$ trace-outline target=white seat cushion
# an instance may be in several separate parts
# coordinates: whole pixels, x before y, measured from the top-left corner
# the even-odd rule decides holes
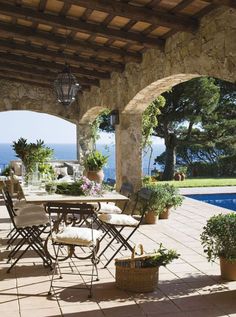
[[[97,239],[102,235],[101,231],[95,229],[76,227],[68,227],[70,226],[66,227],[61,231],[53,236],[53,241],[56,242],[60,243],[76,245],[85,246],[89,246],[95,243]]]
[[[48,223],[49,221],[49,219],[45,212],[43,213],[45,214],[39,213],[41,214],[27,214],[16,216],[14,218],[15,223],[18,228],[22,228],[35,226],[44,225]]]
[[[16,212],[17,216],[28,214],[37,214],[35,215],[41,214],[45,214],[45,210],[43,206],[41,205],[29,204],[25,204],[25,206],[22,202],[22,207],[16,210]]]
[[[18,200],[14,202],[14,208],[17,209],[21,208],[26,206],[27,204],[25,200]]]
[[[104,213],[108,214],[106,213],[118,214],[122,213],[122,210],[117,206],[113,204],[101,202],[101,204],[100,202],[101,207],[99,211],[99,213]]]
[[[100,220],[108,224],[114,225],[131,226],[137,226],[139,222],[131,216],[130,215],[120,214],[100,214],[98,217]]]

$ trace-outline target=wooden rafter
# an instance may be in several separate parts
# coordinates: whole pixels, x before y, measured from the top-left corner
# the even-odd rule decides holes
[[[52,82],[56,79],[57,75],[53,72],[47,70],[47,72],[38,69],[34,67],[24,66],[3,62],[0,62],[0,70],[9,71],[14,71],[20,74],[33,75],[31,76],[37,75],[42,79],[50,80]],[[99,86],[99,80],[86,78],[87,77],[78,77],[77,79],[80,84],[88,85]]]
[[[155,26],[159,26],[159,25],[170,28],[174,28],[178,30],[192,31],[195,30],[198,25],[197,21],[191,18],[183,16],[183,17],[174,16],[165,12],[157,12],[144,7],[140,7],[132,5],[119,2],[115,0],[68,0],[69,3],[87,8],[104,12],[114,15],[119,16],[125,17],[133,20],[146,22],[151,24]],[[64,1],[60,0],[58,1]]]
[[[68,30],[80,31],[82,32],[96,34],[103,37],[112,38],[123,41],[130,41],[136,43],[142,44],[148,47],[163,47],[164,41],[160,39],[156,38],[147,37],[137,33],[124,31],[106,27],[92,23],[87,22],[83,22],[70,18],[66,18],[43,12],[43,14],[29,8],[17,7],[6,3],[0,0],[0,13],[4,14],[18,18],[27,18],[27,20],[35,21],[55,27],[62,27]]]
[[[87,67],[104,70],[121,72],[124,68],[124,65],[118,63],[114,63],[102,61],[86,58],[80,56],[67,54],[56,51],[48,50],[44,48],[26,44],[16,43],[12,41],[8,40],[0,40],[0,48],[12,52],[16,52],[20,54],[26,54],[43,58],[43,57],[63,63],[65,60],[69,63],[74,64],[78,66],[83,65]]]
[[[0,74],[0,79],[6,79],[14,82],[27,83],[25,84],[33,85],[45,88],[49,88],[53,89],[52,85],[50,85],[44,82],[45,83],[30,80],[29,78],[28,80],[25,78],[16,78],[10,75],[6,74]]]
[[[54,62],[51,62],[43,61],[39,59],[35,59],[23,56],[0,52],[0,60],[2,61],[11,62],[18,65],[24,65],[34,67],[46,71],[49,69],[53,72],[57,73],[63,70],[63,64],[58,64]],[[110,78],[110,74],[106,72],[101,72],[94,70],[90,70],[80,67],[71,67],[71,70],[73,74],[87,76],[94,78],[101,79],[108,79]]]
[[[97,53],[109,55],[112,58],[122,58],[124,62],[141,62],[141,53],[130,52],[120,49],[109,47],[99,45],[80,40],[75,40],[71,38],[66,40],[65,37],[54,35],[48,32],[38,31],[32,30],[31,28],[22,26],[9,25],[5,23],[0,23],[0,29],[2,33],[14,37],[18,37],[22,39],[31,41],[38,40],[42,42],[47,45],[51,45],[56,46],[61,49],[68,48],[75,50],[79,52],[85,52],[91,54]]]
[[[33,75],[19,74],[18,72],[10,71],[5,71],[0,73],[0,77],[15,80],[15,79],[18,80],[24,81],[30,83],[30,82],[33,83],[47,86],[53,88],[53,82],[44,78],[39,77],[41,76]],[[82,85],[80,86],[84,89],[88,89],[91,87],[88,85]]]

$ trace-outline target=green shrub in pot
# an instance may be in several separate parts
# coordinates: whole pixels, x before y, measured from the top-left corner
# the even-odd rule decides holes
[[[206,225],[203,227],[203,231],[200,237],[204,250],[207,255],[208,261],[215,261],[216,258],[220,258],[221,269],[221,273],[222,277],[228,280],[236,280],[236,213],[230,213],[228,214],[222,214],[216,215],[212,217],[208,220]]]
[[[183,196],[179,194],[179,189],[172,185],[168,184],[160,185],[161,186],[163,186],[166,192],[166,196],[165,194],[166,200],[166,208],[177,208],[177,207],[182,205],[183,199],[184,199]]]
[[[87,177],[89,179],[98,183],[102,183],[104,179],[104,174],[102,169],[105,164],[106,164],[108,160],[108,156],[103,155],[101,152],[97,151],[92,151],[92,152],[88,154],[84,161],[85,173],[85,174]]]
[[[146,188],[150,189],[152,192],[151,198],[148,203],[147,206],[147,212],[155,212],[155,214],[160,216],[160,217],[165,213],[170,211],[168,210],[172,207],[176,208],[176,207],[181,205],[183,200],[183,196],[179,195],[178,189],[173,186],[174,185],[164,184],[146,184]],[[167,215],[165,218],[167,218],[168,214]]]
[[[102,169],[107,162],[108,160],[108,156],[103,155],[101,152],[97,151],[93,151],[87,155],[84,161],[84,166],[86,170],[91,171],[98,171]]]

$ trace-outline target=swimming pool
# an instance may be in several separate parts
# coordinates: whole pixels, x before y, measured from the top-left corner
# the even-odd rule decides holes
[[[202,194],[184,195],[187,197],[198,200],[214,205],[225,208],[231,210],[236,211],[236,193],[228,193],[224,194]]]

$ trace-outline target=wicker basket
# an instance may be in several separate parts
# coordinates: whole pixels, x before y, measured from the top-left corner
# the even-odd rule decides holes
[[[116,268],[116,285],[119,289],[131,291],[136,292],[150,292],[154,291],[156,286],[158,282],[159,267],[142,267],[142,261],[147,258],[153,256],[153,254],[143,254],[143,248],[144,247],[140,246],[141,250],[141,256],[135,256],[135,247],[132,253],[131,258],[123,258],[115,260]]]

